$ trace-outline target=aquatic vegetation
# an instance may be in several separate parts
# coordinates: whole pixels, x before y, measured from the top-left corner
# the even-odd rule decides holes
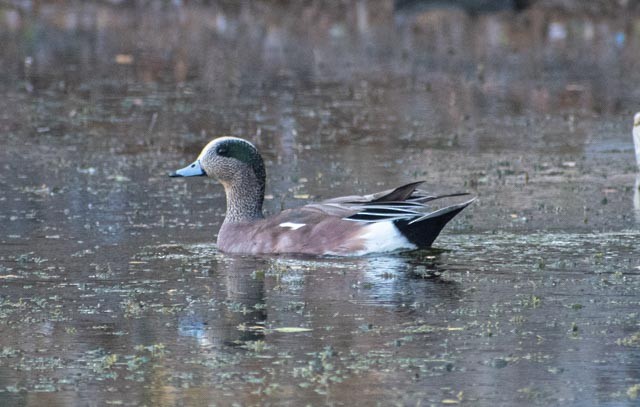
[[[286,10],[280,5],[230,2],[210,7],[196,2],[166,2],[141,8],[100,3],[14,2],[0,6],[1,79],[0,115],[0,405],[71,405],[85,399],[100,405],[379,405],[576,405],[637,403],[640,344],[640,213],[635,205],[638,184],[627,110],[637,102],[637,39],[616,36],[621,27],[633,27],[633,13],[617,16],[565,16],[539,9],[531,14],[497,13],[471,18],[458,10],[396,15],[392,4],[373,10],[367,2],[342,2],[336,6],[296,3]],[[197,153],[203,141],[222,135],[244,136],[261,147],[271,183],[264,204],[269,213],[333,196],[370,191],[425,178],[425,188],[438,194],[458,185],[480,197],[474,207],[454,220],[432,250],[355,258],[331,258],[227,256],[218,252],[213,242],[225,212],[223,189],[202,184],[168,182],[166,173]],[[593,75],[614,68],[617,75]]]

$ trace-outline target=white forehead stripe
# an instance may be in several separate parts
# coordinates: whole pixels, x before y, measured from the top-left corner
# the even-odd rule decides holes
[[[285,222],[278,225],[281,227],[285,227],[293,229],[291,230],[296,230],[306,225],[306,224],[299,223]]]

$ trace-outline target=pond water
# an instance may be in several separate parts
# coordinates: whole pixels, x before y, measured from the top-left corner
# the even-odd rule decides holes
[[[632,120],[640,95],[640,17],[631,14],[584,15],[543,8],[484,12],[433,8],[394,9],[394,2],[356,2],[348,5],[252,4],[162,5],[19,3],[0,7],[0,169],[0,405],[82,405],[638,405],[640,397],[640,201],[631,134]],[[423,178],[430,192],[469,191],[479,199],[447,226],[432,250],[357,258],[317,258],[229,256],[217,251],[214,242],[225,211],[223,189],[211,179],[169,179],[166,174],[191,162],[210,138],[223,135],[246,137],[262,150],[268,173],[266,213],[344,194],[373,192]]]

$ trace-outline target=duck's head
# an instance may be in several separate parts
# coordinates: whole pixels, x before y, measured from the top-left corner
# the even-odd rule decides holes
[[[247,141],[239,138],[231,137],[222,137],[213,140],[206,145],[196,160],[188,166],[169,175],[175,177],[208,176],[216,178],[224,185],[227,201],[227,210],[225,222],[240,222],[263,217],[262,212],[262,207],[264,196],[266,175],[263,160],[255,146]]]
[[[230,185],[246,177],[253,178],[260,184],[264,184],[265,172],[263,160],[255,146],[246,140],[234,137],[222,137],[213,140],[206,145],[196,160],[191,164],[170,174],[171,177],[209,176],[217,179],[225,186]]]

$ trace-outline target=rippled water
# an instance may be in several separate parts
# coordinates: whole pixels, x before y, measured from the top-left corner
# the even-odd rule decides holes
[[[0,7],[0,142],[0,405],[306,405],[636,405],[640,390],[640,203],[631,136],[631,121],[639,99],[640,20],[631,13],[600,16],[566,14],[539,7],[520,12],[467,13],[457,9],[419,8],[395,10],[392,2],[360,3],[332,7],[270,4],[189,6],[44,5]],[[224,193],[213,180],[167,178],[167,173],[190,162],[210,138],[232,134],[254,141],[264,154],[268,173],[266,211],[272,213],[317,199],[374,191],[422,178],[433,192],[469,191],[480,198],[448,226],[431,251],[360,258],[293,258],[230,256],[217,252],[213,241],[224,214]]]

